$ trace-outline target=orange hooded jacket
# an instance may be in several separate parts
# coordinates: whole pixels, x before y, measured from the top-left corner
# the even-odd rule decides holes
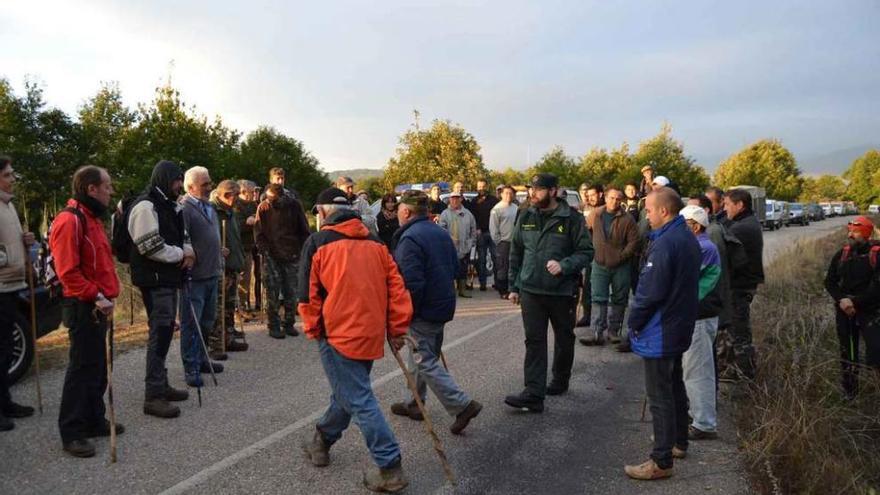
[[[305,334],[312,339],[325,338],[341,354],[347,358],[357,360],[376,360],[383,357],[386,334],[395,337],[406,335],[412,315],[411,299],[396,265],[388,250],[378,237],[371,235],[355,212],[344,210],[328,217],[318,233],[310,236],[303,247],[299,271],[299,312],[303,320]]]

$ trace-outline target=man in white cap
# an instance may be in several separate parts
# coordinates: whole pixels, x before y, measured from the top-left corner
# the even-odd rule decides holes
[[[710,223],[706,209],[696,205],[687,205],[680,213],[699,242],[701,254],[700,274],[698,287],[699,307],[691,344],[682,357],[683,377],[693,422],[688,429],[689,440],[717,439],[716,390],[714,355],[714,343],[718,329],[719,316],[723,307],[719,281],[722,275],[722,265],[719,251],[706,232]]]
[[[459,260],[459,267],[456,279],[457,292],[460,297],[467,298],[472,297],[465,292],[465,281],[467,277],[467,266],[470,253],[476,242],[476,221],[472,213],[463,206],[463,196],[461,192],[454,190],[449,197],[449,207],[440,214],[438,224],[449,233],[456,247]]]
[[[668,178],[664,176],[658,176],[653,179],[652,186],[653,190],[656,190],[660,188],[669,186],[670,182]]]

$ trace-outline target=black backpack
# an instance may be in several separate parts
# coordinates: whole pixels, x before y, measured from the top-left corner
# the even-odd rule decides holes
[[[112,251],[117,260],[122,263],[130,263],[131,253],[133,246],[133,242],[128,229],[128,222],[131,209],[137,201],[138,197],[134,196],[130,196],[121,200],[116,210],[112,216],[111,227],[111,245]]]

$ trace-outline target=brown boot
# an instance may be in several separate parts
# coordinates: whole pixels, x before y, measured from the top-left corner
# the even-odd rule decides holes
[[[687,451],[684,449],[680,448],[677,446],[673,446],[672,453],[672,457],[675,459],[685,459],[687,456]]]
[[[674,473],[673,468],[663,469],[657,466],[657,465],[652,458],[639,465],[625,465],[625,473],[631,478],[639,480],[656,480],[671,477]]]
[[[370,490],[375,492],[394,493],[401,491],[409,484],[404,475],[401,466],[398,462],[396,467],[386,469],[375,467],[364,473],[363,484]]]
[[[308,460],[316,467],[324,467],[330,464],[329,453],[330,445],[326,443],[321,432],[317,428],[312,439],[313,440],[302,443],[302,448]]]
[[[176,406],[172,405],[166,400],[159,398],[156,398],[145,400],[143,410],[145,414],[163,418],[174,418],[180,416],[180,409]]]

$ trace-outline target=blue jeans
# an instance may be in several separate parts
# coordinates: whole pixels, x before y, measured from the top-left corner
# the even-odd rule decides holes
[[[317,428],[327,443],[331,445],[337,441],[353,418],[361,431],[375,463],[381,468],[390,468],[397,464],[401,456],[400,449],[395,437],[384,417],[371,387],[370,374],[373,362],[348,359],[337,352],[324,338],[319,343],[321,361],[332,390],[329,407],[317,424]]]
[[[420,399],[425,403],[427,387],[429,386],[449,414],[455,416],[461,413],[471,401],[467,394],[461,390],[447,370],[441,362],[440,357],[444,334],[444,324],[415,319],[410,323],[410,334],[418,344],[416,352],[420,359],[417,364],[414,353],[410,351],[408,366],[415,378]],[[407,402],[414,401],[409,391]]]
[[[496,266],[496,247],[488,231],[482,231],[477,238],[477,247],[476,245],[478,259],[477,272],[480,285],[485,286],[487,282],[488,271],[486,266],[487,264],[487,251],[491,257],[493,264],[493,273]]]
[[[690,407],[690,413],[693,419],[692,426],[704,432],[715,432],[717,427],[716,401],[715,363],[714,358],[715,340],[718,328],[718,317],[697,320],[690,347],[684,354],[682,359],[683,377]]]
[[[196,338],[207,339],[207,335],[213,328],[216,316],[218,277],[213,277],[208,279],[191,281],[189,290],[183,289],[179,310],[181,326],[181,336],[180,341],[181,353],[185,374],[190,375],[195,374],[200,367],[203,360],[207,360],[202,345]],[[199,337],[199,331],[196,325],[197,320],[203,334]]]

